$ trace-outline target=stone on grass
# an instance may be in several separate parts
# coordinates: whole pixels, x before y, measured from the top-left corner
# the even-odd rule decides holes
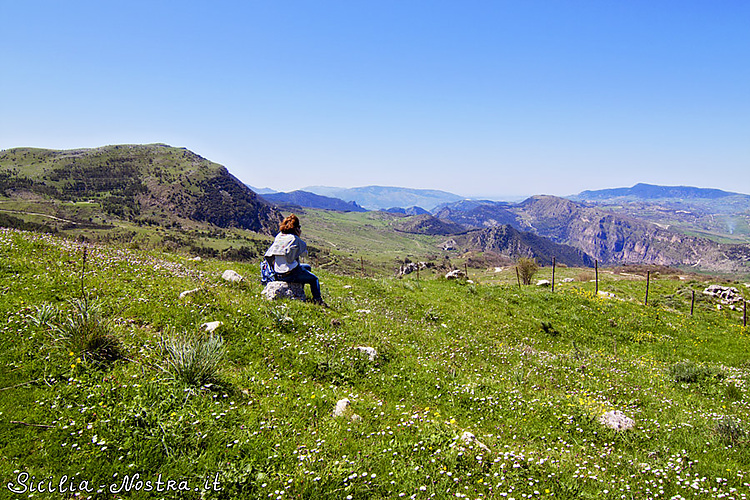
[[[551,285],[551,283],[550,281],[545,279],[542,279],[537,281],[536,286],[540,286],[547,287]]]
[[[353,349],[360,351],[368,356],[370,361],[374,361],[377,357],[377,351],[375,348],[371,347],[362,346],[358,346]]]
[[[598,290],[598,296],[602,298],[614,298],[616,297],[614,293],[600,290],[599,292]]]
[[[459,269],[457,269],[446,273],[445,278],[450,280],[453,279],[463,279],[467,278],[465,272]]]
[[[466,430],[460,437],[460,441],[462,441],[465,445],[478,447],[485,452],[490,452],[490,449],[484,444],[477,439],[474,434]]]
[[[568,277],[561,280],[562,283],[569,283],[575,281],[573,278]]]
[[[619,431],[632,429],[635,425],[635,421],[627,416],[622,412],[618,410],[610,411],[603,414],[598,419],[601,424],[609,428]]]
[[[181,292],[179,295],[179,299],[181,299],[200,290],[201,289],[198,288],[194,289]]]
[[[212,321],[214,322],[209,322],[201,324],[200,328],[208,333],[212,333],[220,327],[223,323],[220,321]]]
[[[734,287],[726,287],[719,285],[709,285],[702,293],[709,296],[720,299],[722,304],[726,305],[739,303],[743,301],[743,296],[740,294],[738,289]]]
[[[242,276],[236,272],[232,270],[225,270],[221,276],[224,280],[232,282],[238,282],[243,280]]]
[[[289,283],[281,281],[272,281],[274,282],[269,282],[261,293],[264,296],[269,300],[273,300],[279,298],[285,298],[304,301],[306,300],[304,289],[304,284],[300,283]]]
[[[333,417],[340,417],[348,415],[351,421],[361,421],[361,417],[359,415],[352,413],[350,408],[351,404],[349,398],[344,398],[338,401],[333,412]]]

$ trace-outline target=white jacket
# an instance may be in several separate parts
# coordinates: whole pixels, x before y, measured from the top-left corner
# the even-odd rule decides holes
[[[265,254],[266,259],[274,258],[274,272],[280,274],[285,274],[296,268],[299,264],[298,260],[301,255],[307,252],[307,247],[305,242],[299,237],[293,234],[279,233],[271,246]]]

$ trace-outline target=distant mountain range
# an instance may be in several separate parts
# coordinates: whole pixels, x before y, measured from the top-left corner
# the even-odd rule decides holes
[[[596,206],[591,206],[552,196],[534,196],[519,204],[486,201],[443,206],[435,215],[439,218],[461,224],[465,229],[508,226],[548,238],[554,242],[572,246],[605,264],[626,263],[643,263],[673,266],[690,266],[714,271],[729,272],[746,272],[750,264],[750,244],[723,244],[707,239],[669,230],[656,224],[636,218],[615,213]]]
[[[347,202],[340,199],[321,195],[301,190],[285,193],[273,193],[261,195],[262,197],[270,202],[283,206],[294,206],[323,209],[327,210],[363,212],[366,210],[355,202]]]
[[[306,191],[325,196],[337,198],[347,201],[352,201],[369,210],[383,210],[395,207],[408,207],[417,206],[427,210],[431,210],[441,204],[455,202],[464,198],[444,191],[436,190],[416,189],[396,187],[370,186],[351,188],[341,188],[325,186],[311,186],[302,189]]]
[[[595,205],[612,212],[649,221],[685,234],[704,237],[721,242],[750,242],[750,195],[711,189],[681,186],[660,186],[645,184],[638,184],[630,188],[622,188],[593,191],[585,191],[569,198],[574,201]]]
[[[454,242],[451,246],[463,251],[491,252],[511,258],[527,255],[548,263],[552,256],[571,265],[588,265],[593,258],[604,264],[639,263],[683,266],[723,272],[748,272],[750,260],[750,196],[711,189],[640,184],[633,187],[583,192],[576,196],[577,201],[551,196],[534,196],[520,203],[465,199],[443,191],[375,186],[346,189],[323,187],[311,188],[319,192],[270,193],[261,197],[229,173],[227,169],[188,150],[160,144],[143,145],[120,145],[64,151],[18,147],[0,152],[0,224],[43,230],[48,227],[113,229],[121,220],[133,225],[205,230],[206,224],[220,228],[239,228],[269,235],[275,234],[282,216],[278,207],[312,207],[330,210],[361,212],[366,208],[388,210],[397,214],[382,213],[382,217],[392,217],[389,226],[393,232],[445,237]]]

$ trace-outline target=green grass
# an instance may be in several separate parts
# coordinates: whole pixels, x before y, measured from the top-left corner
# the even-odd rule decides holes
[[[740,312],[717,308],[702,295],[691,317],[687,291],[703,289],[702,281],[653,279],[648,307],[643,305],[644,279],[601,272],[600,289],[613,292],[616,298],[595,297],[588,270],[558,268],[557,280],[570,276],[577,281],[558,285],[555,292],[533,286],[519,288],[511,271],[469,271],[474,283],[447,281],[437,277],[369,278],[337,275],[316,268],[329,309],[299,302],[267,302],[261,298],[257,264],[191,260],[176,254],[101,246],[89,247],[84,280],[87,295],[102,302],[102,312],[124,353],[120,359],[99,362],[78,355],[50,337],[51,308],[69,314],[71,300],[80,297],[81,247],[72,241],[0,229],[0,415],[0,497],[28,498],[29,492],[12,496],[6,485],[25,474],[57,483],[63,475],[90,482],[92,498],[117,498],[98,487],[122,484],[125,475],[151,481],[171,479],[191,487],[189,492],[132,491],[119,497],[136,498],[453,498],[670,498],[740,498],[750,489],[750,393],[750,332],[741,325]],[[214,377],[186,382],[166,372],[163,338],[175,332],[197,337],[201,323],[220,320],[224,354]],[[635,429],[619,433],[600,426],[597,416],[614,408],[637,421]],[[347,397],[360,420],[331,416],[337,401]],[[222,282],[220,273],[230,267],[248,278],[240,283]],[[379,355],[372,363],[356,347],[373,346]],[[490,451],[459,439],[468,430]],[[699,375],[676,380],[676,367]],[[350,216],[359,225],[355,216],[336,214],[336,225]],[[203,491],[216,480],[220,491]],[[180,291],[199,290],[179,300]]]

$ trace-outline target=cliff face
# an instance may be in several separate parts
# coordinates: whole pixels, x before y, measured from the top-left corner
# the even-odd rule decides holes
[[[514,260],[523,257],[533,258],[542,265],[552,265],[553,257],[561,264],[580,267],[593,266],[594,262],[592,258],[580,250],[567,245],[557,244],[546,238],[527,232],[518,231],[507,224],[470,232],[461,238],[464,245],[469,249],[483,251],[490,251],[510,258]]]
[[[593,207],[586,207],[564,199],[548,196],[537,196],[527,200],[513,209],[518,215],[522,227],[560,243],[571,245],[585,252],[603,263],[643,263],[665,265],[698,266],[707,270],[730,272],[744,270],[749,262],[746,256],[750,251],[750,246],[721,244],[702,238],[693,237],[670,231],[652,223],[618,215]]]

